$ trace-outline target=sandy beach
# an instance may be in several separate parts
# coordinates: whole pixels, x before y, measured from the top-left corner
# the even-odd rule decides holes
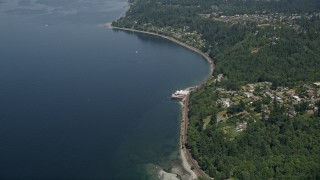
[[[199,177],[206,179],[212,179],[202,171],[195,160],[193,159],[191,154],[187,148],[186,150],[185,144],[187,143],[187,139],[188,121],[189,123],[188,115],[188,111],[189,93],[181,102],[181,109],[182,117],[180,125],[180,143],[181,165],[190,175],[182,179],[189,179],[191,180],[196,179]],[[210,71],[207,79],[198,85],[196,89],[207,82],[212,76],[214,69],[214,65],[213,61],[209,56],[198,49],[188,45],[184,43],[173,38],[152,32],[138,30],[126,28],[115,27],[110,24],[112,23],[108,23],[104,25],[108,28],[141,33],[152,35],[164,38],[169,40],[180,45],[189,49],[203,56],[207,61],[210,65]],[[178,179],[177,174],[171,173],[166,172],[160,169],[159,174],[159,178],[165,180],[173,180]]]

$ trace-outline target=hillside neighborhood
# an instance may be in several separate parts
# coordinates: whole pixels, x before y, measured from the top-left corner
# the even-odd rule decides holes
[[[260,83],[247,84],[237,91],[228,90],[223,88],[217,88],[213,93],[217,94],[219,98],[215,103],[215,106],[220,110],[217,116],[217,123],[226,121],[232,119],[237,119],[234,128],[238,131],[244,131],[247,127],[247,122],[262,119],[268,121],[270,113],[275,103],[277,103],[283,109],[287,116],[292,117],[296,116],[298,114],[313,114],[318,112],[320,99],[320,82],[309,83],[292,88],[284,87],[278,87],[274,89],[271,82],[258,82]],[[218,82],[222,81],[223,74],[219,74],[213,82]]]

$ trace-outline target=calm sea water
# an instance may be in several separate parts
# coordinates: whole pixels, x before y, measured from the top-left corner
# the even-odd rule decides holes
[[[111,30],[103,27],[104,23],[117,19],[127,8],[126,0],[0,0],[0,179],[147,179],[154,178],[155,174],[150,173],[150,167],[157,166],[168,168],[179,161],[177,157],[180,113],[178,103],[169,99],[170,94],[176,90],[197,84],[206,78],[210,68],[201,56],[164,39],[145,35]]]

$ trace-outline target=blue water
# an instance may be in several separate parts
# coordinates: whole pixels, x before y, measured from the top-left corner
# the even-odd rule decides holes
[[[117,19],[127,8],[126,0],[0,0],[0,179],[149,179],[155,177],[148,169],[150,164],[167,168],[177,161],[180,109],[178,103],[169,99],[170,94],[176,90],[197,84],[205,79],[209,71],[209,66],[201,56],[167,40],[147,35],[106,29],[103,24]]]

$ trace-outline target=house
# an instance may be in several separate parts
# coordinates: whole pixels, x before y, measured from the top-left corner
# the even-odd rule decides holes
[[[301,100],[301,98],[300,97],[295,95],[296,96],[291,96],[298,102],[302,101]]]
[[[247,122],[241,122],[243,123],[237,122],[236,125],[236,131],[239,131],[237,132],[242,131],[247,129]]]
[[[255,87],[255,85],[253,84],[247,84],[248,88],[249,93],[250,92],[253,92]]]
[[[225,91],[225,89],[221,88],[217,88],[216,91],[222,92],[221,93]]]
[[[273,99],[275,97],[269,92],[264,93],[269,97]]]
[[[314,91],[312,90],[308,90],[306,91],[307,97],[311,98],[314,98],[316,95]]]
[[[293,96],[295,95],[295,90],[291,89],[287,91],[286,92],[287,95],[292,97]]]
[[[252,99],[255,100],[255,101],[260,99],[260,97],[258,96],[252,96]]]
[[[246,92],[242,93],[244,94],[244,96],[248,98],[251,97],[250,93]]]
[[[222,106],[226,108],[230,107],[231,103],[231,102],[229,98],[223,98],[217,101],[217,102]]]
[[[217,81],[220,82],[222,80],[223,76],[223,74],[218,74]]]
[[[291,107],[288,112],[288,114],[290,117],[294,117],[297,113],[296,114],[295,108]]]
[[[320,87],[320,82],[314,82],[316,83],[312,83],[315,85],[319,87]]]
[[[243,96],[247,98],[250,98],[254,96],[254,94],[250,92],[243,92]]]
[[[282,98],[277,96],[276,99],[278,103],[283,103],[284,101],[283,102]]]

